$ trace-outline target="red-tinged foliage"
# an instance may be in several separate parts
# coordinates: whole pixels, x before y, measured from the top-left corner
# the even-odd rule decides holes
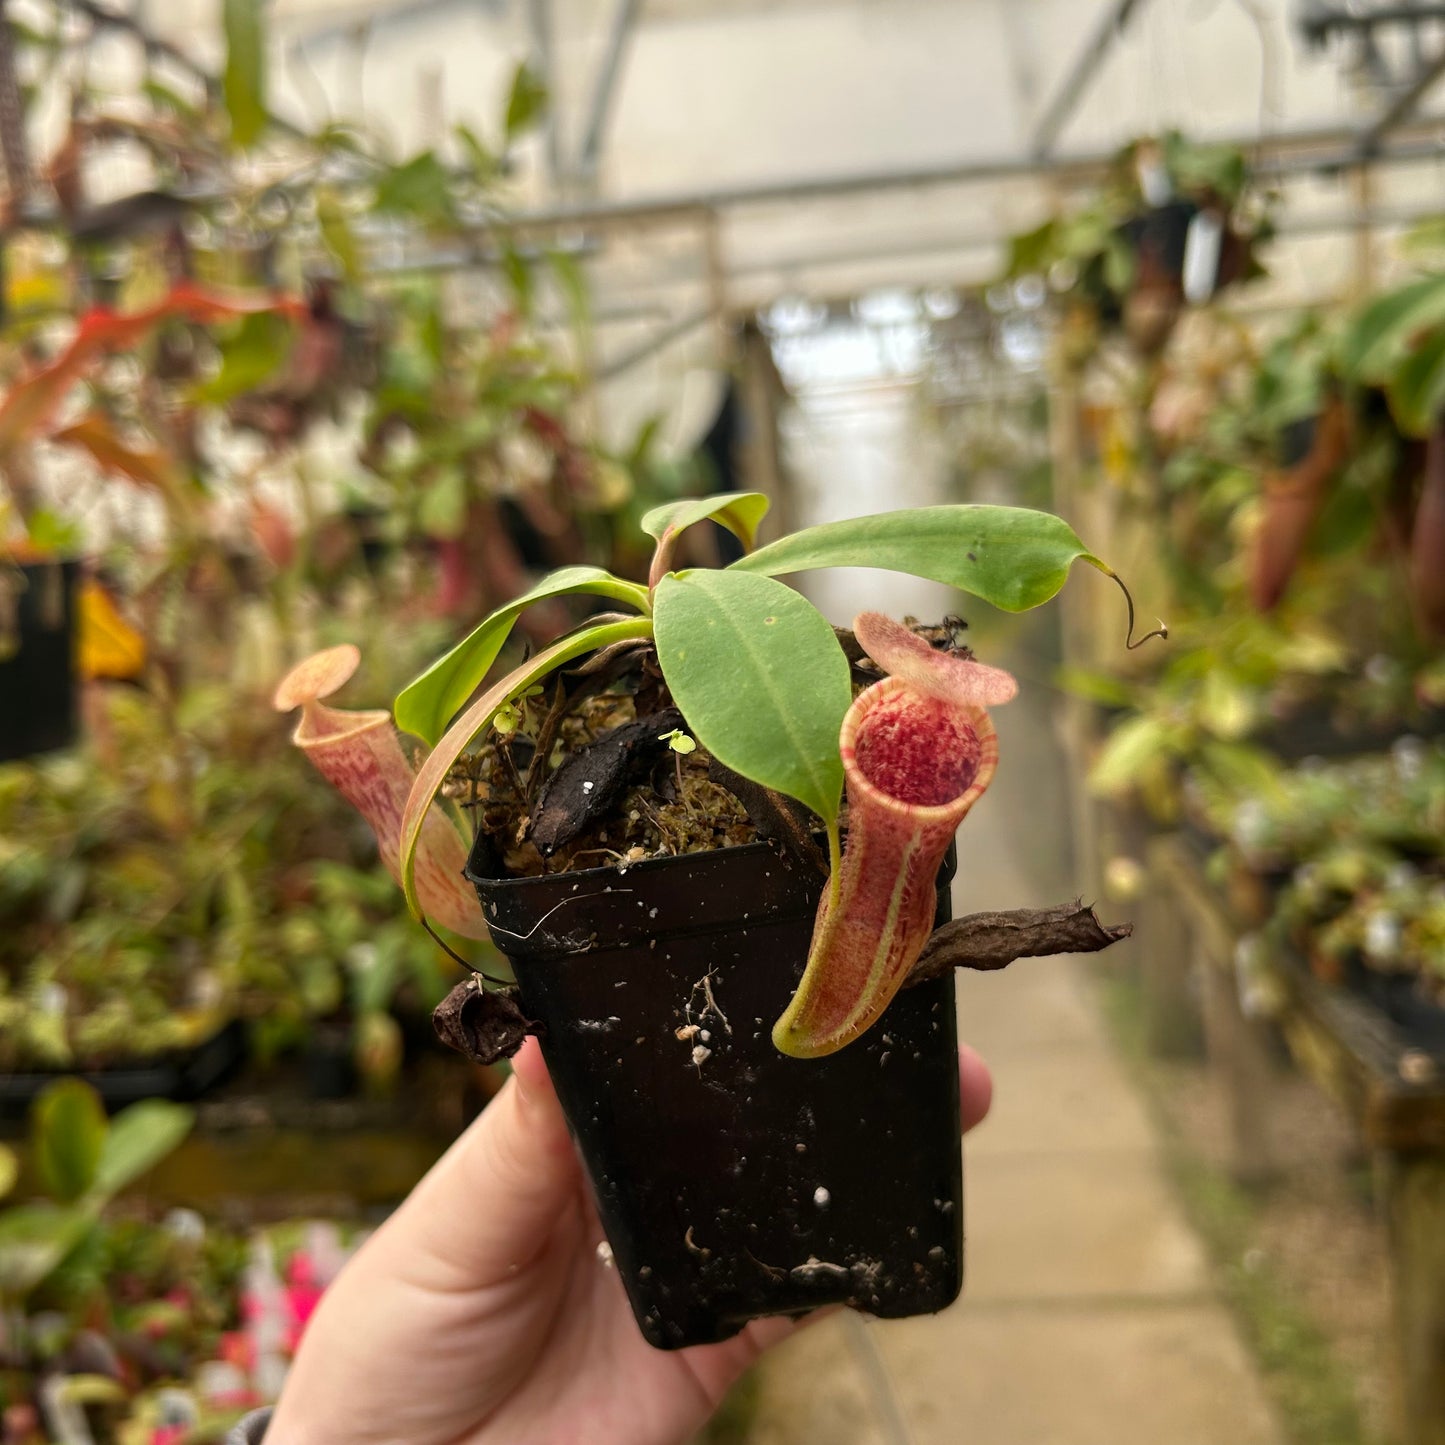
[[[74,337],[60,355],[11,388],[0,403],[0,453],[7,450],[23,439],[44,431],[71,388],[103,354],[133,349],[156,327],[169,320],[182,320],[201,325],[213,325],[261,312],[275,312],[301,321],[308,313],[304,302],[293,298],[217,290],[186,280],[177,282],[160,302],[136,312],[122,313],[105,306],[93,307],[80,316]]]
[[[1302,556],[1310,532],[1326,498],[1328,488],[1348,456],[1349,419],[1343,400],[1332,396],[1320,414],[1311,450],[1296,466],[1266,481],[1264,514],[1255,541],[1249,591],[1254,606],[1261,612],[1272,610],[1282,598]]]

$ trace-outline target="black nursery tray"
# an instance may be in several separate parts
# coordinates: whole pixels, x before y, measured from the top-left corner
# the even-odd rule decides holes
[[[1398,1149],[1445,1148],[1445,1051],[1437,1032],[1422,1033],[1414,1021],[1396,1021],[1375,1001],[1349,987],[1324,983],[1315,977],[1302,957],[1288,952],[1275,960],[1274,973],[1283,985],[1288,1001],[1278,1021],[1297,1063],[1356,1117],[1367,1140],[1378,1146]]]
[[[1260,735],[1258,742],[1282,761],[1298,762],[1307,758],[1342,759],[1386,751],[1395,743],[1406,737],[1433,740],[1445,735],[1445,709],[1431,708],[1410,722],[1376,723],[1336,718],[1324,707],[1314,707],[1275,723]]]
[[[231,1076],[246,1057],[246,1027],[238,1020],[232,1020],[192,1047],[157,1058],[121,1063],[100,1069],[73,1071],[35,1071],[0,1073],[0,1120],[23,1118],[36,1096],[59,1077],[79,1076],[95,1088],[109,1111],[146,1099],[159,1098],[193,1102]]]
[[[1396,1150],[1445,1149],[1445,1048],[1432,1018],[1426,1027],[1423,1019],[1441,1011],[1417,998],[1404,1008],[1397,989],[1382,986],[1372,994],[1344,983],[1327,983],[1315,976],[1304,956],[1290,949],[1271,950],[1269,969],[1283,995],[1273,1017],[1300,1069],[1340,1103],[1372,1146]],[[1178,905],[1204,927],[1204,936],[1221,941],[1205,952],[1211,966],[1232,970],[1238,929],[1219,890],[1207,881],[1200,849],[1188,839],[1177,835],[1161,855],[1168,860],[1165,878]]]

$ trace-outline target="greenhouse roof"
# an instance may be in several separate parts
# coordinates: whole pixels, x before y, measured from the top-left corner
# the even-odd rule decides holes
[[[583,260],[593,289],[603,376],[656,354],[711,348],[709,321],[792,298],[843,301],[878,288],[954,288],[986,284],[1001,272],[1008,236],[1032,228],[1102,174],[1107,157],[1134,138],[1169,130],[1250,147],[1261,183],[1279,191],[1278,234],[1264,255],[1271,279],[1242,293],[1239,305],[1268,310],[1348,295],[1390,263],[1383,239],[1441,206],[1442,121],[1430,118],[1431,88],[1445,67],[1443,8],[1305,0],[359,0],[275,0],[268,17],[272,108],[304,129],[359,116],[401,156],[428,147],[454,154],[458,123],[494,138],[516,64],[525,59],[544,78],[552,98],[546,122],[517,152],[508,201],[524,235]],[[141,21],[214,74],[224,61],[217,0],[140,4]],[[407,246],[403,267],[476,267],[476,254]],[[93,11],[123,0],[69,0]],[[1420,23],[1394,23],[1412,7]]]

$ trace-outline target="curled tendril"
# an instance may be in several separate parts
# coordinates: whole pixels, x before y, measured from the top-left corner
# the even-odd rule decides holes
[[[1135,605],[1131,593],[1120,576],[1111,570],[1107,570],[1107,574],[1119,586],[1126,600],[1128,615],[1128,623],[1126,637],[1126,650],[1135,650],[1154,638],[1167,640],[1169,634],[1167,625],[1162,618],[1157,619],[1157,627],[1135,640],[1133,634],[1136,623]]]

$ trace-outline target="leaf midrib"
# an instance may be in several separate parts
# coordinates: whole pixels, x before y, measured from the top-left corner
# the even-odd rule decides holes
[[[764,689],[775,712],[780,719],[796,756],[807,759],[806,769],[814,792],[814,800],[801,799],[828,821],[833,811],[826,801],[826,764],[820,765],[808,756],[809,752],[798,733],[787,708],[778,704],[778,699],[786,696],[784,690],[775,686],[769,668],[761,665],[764,660],[763,650],[757,647],[750,633],[737,625],[715,595],[706,588],[698,588],[714,608],[733,636],[742,642],[744,651],[762,675]],[[805,606],[811,605],[799,597]],[[818,776],[821,766],[824,776]]]

